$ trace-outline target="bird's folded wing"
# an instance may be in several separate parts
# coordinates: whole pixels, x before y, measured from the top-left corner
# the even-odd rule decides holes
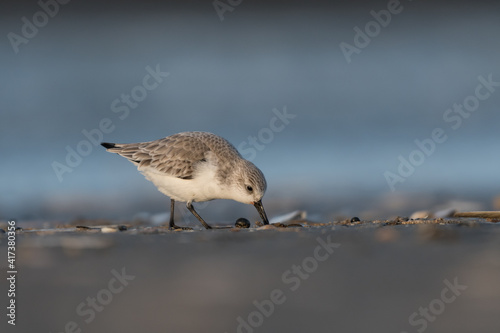
[[[178,139],[175,137],[169,137],[155,141],[130,144],[116,144],[114,148],[108,150],[114,152],[128,159],[139,167],[139,171],[148,168],[152,171],[183,179],[192,179],[194,175],[195,169],[197,164],[206,161],[205,154],[210,149],[207,147],[199,147],[199,145],[204,145],[201,141],[195,142]]]

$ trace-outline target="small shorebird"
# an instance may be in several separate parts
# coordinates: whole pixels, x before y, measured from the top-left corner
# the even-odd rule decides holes
[[[203,132],[183,132],[157,140],[148,142],[127,144],[109,143],[101,143],[109,152],[116,153],[126,158],[137,166],[138,170],[164,194],[171,198],[171,205],[169,227],[175,229],[191,229],[184,227],[179,227],[174,222],[174,211],[175,201],[186,202],[187,207],[206,229],[212,229],[194,209],[192,202],[202,202],[217,199],[230,199],[255,206],[265,224],[269,224],[262,202],[267,185],[263,173],[251,162],[243,158],[233,145],[223,138],[211,133]]]

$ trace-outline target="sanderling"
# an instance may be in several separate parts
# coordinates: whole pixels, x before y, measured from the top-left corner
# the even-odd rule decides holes
[[[137,166],[139,171],[163,193],[171,198],[170,220],[169,224],[170,228],[179,229],[191,229],[176,226],[174,222],[174,211],[175,201],[185,202],[188,209],[202,224],[206,229],[212,229],[193,208],[192,202],[202,202],[217,199],[230,199],[255,206],[265,224],[269,224],[262,202],[262,198],[266,190],[267,185],[263,173],[251,162],[243,158],[233,145],[223,138],[211,133],[203,132],[183,132],[150,142],[125,144],[109,143],[101,143],[109,152],[116,153],[126,158]]]

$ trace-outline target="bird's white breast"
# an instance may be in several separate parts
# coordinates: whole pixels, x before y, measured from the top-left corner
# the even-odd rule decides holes
[[[199,168],[192,179],[183,179],[167,175],[158,171],[151,167],[139,168],[146,178],[150,181],[157,187],[159,191],[177,201],[188,202],[188,201],[199,202],[207,201],[217,199],[229,199],[231,196],[229,189],[218,182],[216,177],[217,169],[216,165],[210,163],[206,163]]]

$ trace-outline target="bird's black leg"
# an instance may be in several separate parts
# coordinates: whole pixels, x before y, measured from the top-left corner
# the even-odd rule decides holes
[[[174,228],[175,225],[174,220],[174,216],[175,200],[173,199],[171,199],[170,211],[170,215],[169,226],[170,228]]]
[[[171,199],[170,213],[169,228],[172,229],[192,230],[192,228],[188,227],[180,227],[174,224],[174,216],[175,200],[173,199]]]
[[[205,222],[198,213],[197,213],[192,205],[192,202],[187,202],[186,206],[191,213],[199,220],[206,229],[212,229],[212,227]]]

